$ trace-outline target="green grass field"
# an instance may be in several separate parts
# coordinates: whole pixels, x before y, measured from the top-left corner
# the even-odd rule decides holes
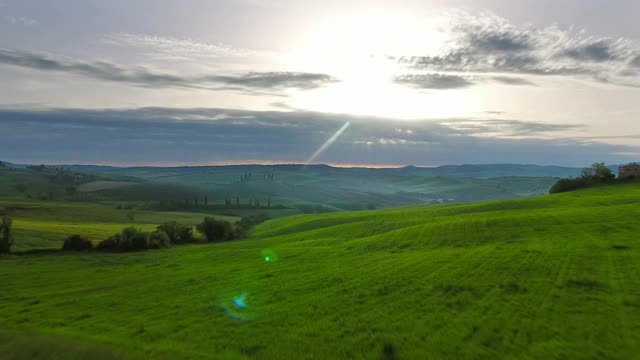
[[[55,359],[80,358],[129,358],[392,359],[634,359],[640,354],[640,185],[624,185],[528,199],[456,205],[418,206],[375,211],[299,216],[270,221],[256,228],[248,240],[212,245],[195,245],[141,253],[117,254],[53,254],[10,256],[0,259],[0,357]],[[64,220],[25,214],[17,217],[16,226],[40,230],[40,222]],[[100,228],[103,224],[87,219],[86,228]],[[56,233],[45,226],[41,236]]]

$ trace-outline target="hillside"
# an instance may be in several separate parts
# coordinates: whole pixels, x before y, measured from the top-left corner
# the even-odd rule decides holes
[[[0,258],[0,277],[4,286],[0,298],[0,352],[10,358],[62,358],[77,357],[108,358],[278,358],[463,359],[497,358],[540,359],[634,359],[640,351],[640,247],[637,236],[640,231],[640,185],[624,185],[528,199],[454,205],[417,206],[374,211],[297,216],[267,222],[256,229],[249,240],[215,245],[189,246],[143,253],[17,256]]]
[[[186,167],[143,167],[125,168],[90,166],[72,166],[20,168],[11,163],[12,168],[0,168],[0,198],[65,201],[130,206],[147,210],[204,212],[221,215],[244,216],[266,213],[271,218],[285,217],[289,215],[372,209],[424,204],[471,202],[529,197],[545,194],[556,181],[552,174],[572,172],[576,169],[525,165],[475,165],[428,168],[407,167],[398,169],[338,168],[323,165],[253,165]]]

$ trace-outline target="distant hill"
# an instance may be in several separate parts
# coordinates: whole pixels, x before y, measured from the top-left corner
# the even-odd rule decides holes
[[[186,172],[210,169],[215,170],[260,171],[270,170],[296,172],[331,173],[384,174],[419,176],[438,176],[484,178],[514,176],[539,177],[570,177],[579,175],[581,168],[544,165],[520,164],[480,164],[446,165],[434,167],[420,167],[411,165],[398,168],[339,167],[322,164],[305,165],[300,164],[257,165],[231,165],[209,166],[189,166],[167,167],[143,166],[123,167],[95,165],[57,165],[68,169],[80,171],[105,172],[139,171],[157,169],[173,169]],[[6,163],[13,167],[25,167],[26,165]],[[617,165],[612,165],[611,168],[617,170]]]
[[[0,195],[21,197],[67,199],[95,202],[99,201],[138,202],[155,209],[178,210],[191,205],[195,207],[207,197],[207,205],[226,213],[241,214],[238,209],[251,208],[258,211],[270,210],[272,218],[292,214],[360,210],[408,205],[480,201],[527,197],[545,194],[558,177],[578,176],[580,169],[566,167],[510,164],[482,165],[450,165],[437,167],[367,168],[342,168],[322,164],[306,165],[298,164],[161,167],[122,167],[91,165],[67,165],[47,166],[47,170],[41,173],[25,169],[26,165],[8,164],[10,168],[0,173],[0,183],[6,184]],[[91,175],[86,182],[93,184],[75,183],[70,185],[79,186],[77,194],[64,194],[69,184],[51,183],[51,173],[61,170]],[[25,184],[28,190],[19,193],[15,188]],[[110,186],[115,184],[132,186]]]

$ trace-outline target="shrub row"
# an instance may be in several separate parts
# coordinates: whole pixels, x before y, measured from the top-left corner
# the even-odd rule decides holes
[[[552,194],[571,191],[615,182],[616,180],[615,176],[611,170],[606,167],[604,163],[595,163],[589,168],[583,169],[580,177],[576,178],[560,179],[549,189],[549,193]]]
[[[120,232],[102,241],[95,248],[102,251],[123,252],[165,248],[174,245],[203,242],[222,242],[245,237],[250,228],[267,220],[268,216],[260,215],[244,218],[234,224],[224,220],[219,220],[213,217],[207,217],[194,228],[203,235],[203,239],[196,238],[193,231],[193,227],[181,224],[174,221],[165,223],[158,226],[155,231],[148,233],[134,227],[127,227]],[[93,249],[93,244],[88,238],[78,235],[72,235],[65,240],[61,250],[68,251],[83,251]]]

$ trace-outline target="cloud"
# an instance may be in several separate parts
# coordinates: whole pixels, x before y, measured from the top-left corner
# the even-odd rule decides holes
[[[210,79],[214,82],[251,88],[263,89],[282,88],[311,89],[320,87],[324,85],[336,81],[330,76],[325,74],[290,72],[264,72],[260,73],[252,73],[236,76],[211,76]]]
[[[469,88],[480,83],[492,81],[507,85],[520,86],[535,86],[536,84],[528,79],[510,76],[475,76],[457,75],[433,73],[434,74],[406,74],[394,77],[394,82],[401,85],[405,85],[420,89],[441,90]]]
[[[451,38],[450,45],[439,53],[397,57],[398,61],[414,69],[433,72],[466,73],[519,74],[541,76],[567,76],[587,78],[611,83],[628,85],[628,79],[622,79],[621,75],[628,64],[638,67],[640,56],[640,48],[637,43],[626,39],[590,36],[584,31],[576,31],[572,29],[563,29],[558,26],[536,27],[532,25],[516,26],[504,19],[492,14],[473,15],[459,12],[451,16],[452,25],[444,31]],[[522,85],[521,81],[513,81],[512,85]]]
[[[238,48],[225,44],[219,43],[213,44],[190,39],[184,39],[171,37],[143,34],[119,33],[108,34],[103,37],[104,42],[113,45],[143,48],[167,54],[172,54],[178,56],[187,56],[191,57],[196,56],[217,57],[238,57],[261,56],[267,56],[273,54],[242,48]]]
[[[511,85],[534,86],[536,85],[535,83],[529,80],[522,78],[506,76],[494,76],[490,79],[492,79],[497,82],[504,84]]]
[[[606,40],[598,40],[598,41],[581,45],[573,48],[570,48],[564,51],[564,55],[575,60],[582,61],[604,62],[609,61],[614,61],[618,59],[619,55],[615,53],[612,45]]]
[[[408,74],[396,77],[394,81],[399,84],[404,84],[423,89],[456,89],[469,87],[475,84],[463,76],[440,74]]]
[[[571,124],[560,124],[533,122],[528,121],[497,119],[475,120],[466,120],[451,120],[443,122],[443,124],[460,132],[460,134],[475,136],[510,137],[527,137],[538,136],[551,133],[564,132],[574,130],[578,130],[584,127],[583,125]]]
[[[221,89],[221,88],[252,91],[256,90],[273,91],[288,89],[297,89],[306,90],[321,87],[337,80],[325,74],[294,72],[255,72],[233,75],[208,74],[191,76],[156,72],[150,70],[142,66],[132,67],[125,67],[104,61],[90,62],[58,58],[40,54],[0,49],[0,64],[15,66],[42,71],[53,71],[79,75],[95,79],[114,82],[126,83],[138,86],[151,87],[186,87],[210,89]]]
[[[5,16],[5,18],[4,18],[8,23],[16,25],[31,26],[36,25],[38,22],[34,19],[29,17],[23,16],[18,17],[12,16]],[[0,4],[0,8],[1,7],[5,6],[1,3]]]
[[[568,124],[550,124],[524,121],[491,119],[481,120],[463,119],[407,121],[298,111],[276,112],[223,109],[188,109],[144,108],[124,110],[0,110],[0,125],[7,136],[0,145],[3,160],[36,163],[108,163],[125,164],[172,163],[195,164],[241,162],[252,160],[264,162],[303,162],[348,121],[351,125],[317,160],[318,162],[364,164],[407,164],[426,165],[472,163],[531,163],[585,166],[595,159],[614,163],[633,160],[620,154],[640,153],[637,147],[607,144],[597,139],[568,136],[581,130],[580,126]]]

